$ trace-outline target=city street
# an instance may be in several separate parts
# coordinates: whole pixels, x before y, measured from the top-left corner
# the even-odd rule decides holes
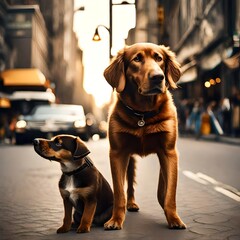
[[[90,233],[82,234],[77,234],[73,231],[63,234],[56,234],[56,230],[62,224],[63,212],[63,204],[58,189],[58,183],[61,173],[59,163],[48,161],[37,155],[31,145],[16,146],[8,145],[0,145],[0,240],[31,240],[40,239],[45,240],[66,239],[99,239],[103,240],[132,239],[185,240],[240,240],[240,195],[239,191],[240,187],[239,175],[240,169],[240,146],[210,141],[197,140],[190,138],[179,138],[178,147],[180,153],[179,172],[179,178],[177,198],[178,212],[182,219],[189,227],[185,230],[169,230],[164,214],[157,200],[157,189],[159,165],[156,155],[151,155],[142,159],[138,158],[136,196],[136,200],[140,207],[140,211],[136,213],[127,213],[123,229],[119,231],[105,231],[100,227],[93,227]],[[108,139],[103,139],[95,142],[91,140],[87,144],[91,152],[90,157],[99,170],[112,185],[108,154]]]

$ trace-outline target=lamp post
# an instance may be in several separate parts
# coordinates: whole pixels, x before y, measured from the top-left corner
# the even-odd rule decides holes
[[[111,53],[112,45],[113,44],[112,41],[112,36],[113,38],[112,33],[113,35],[112,28],[112,6],[119,5],[131,5],[135,3],[130,3],[126,1],[120,2],[122,3],[114,4],[113,5],[112,0],[109,0],[109,28],[105,27],[107,26],[102,25],[98,25],[96,29],[95,28],[95,33],[92,40],[95,41],[101,41],[101,38],[99,34],[98,29],[99,27],[103,27],[109,31],[109,58],[111,59],[113,57]]]
[[[107,26],[102,25],[98,25],[96,29],[95,28],[95,32],[92,40],[95,41],[101,41],[101,38],[99,34],[98,29],[99,27],[103,27],[108,30],[109,34],[109,57],[111,60],[112,56],[111,52],[112,46],[112,7],[113,3],[112,5],[112,0],[109,0],[109,28],[105,27]]]
[[[99,25],[96,27],[94,35],[92,39],[94,41],[101,41],[101,39],[98,29],[100,27],[104,27],[107,31],[108,29],[109,35],[109,56],[110,60],[112,57],[111,53],[112,43],[112,26],[111,28],[107,28],[106,26],[99,24],[101,25]]]

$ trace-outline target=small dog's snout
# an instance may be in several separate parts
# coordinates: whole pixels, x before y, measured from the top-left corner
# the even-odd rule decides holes
[[[33,141],[33,145],[36,146],[38,146],[40,142],[39,139],[35,138]]]

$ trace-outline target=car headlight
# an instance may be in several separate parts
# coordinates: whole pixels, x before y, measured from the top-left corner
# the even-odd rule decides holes
[[[76,120],[74,123],[74,127],[77,128],[85,127],[86,125],[86,124],[85,120]]]
[[[27,122],[23,120],[19,120],[18,122],[17,120],[16,127],[18,129],[22,129],[26,128],[27,124]]]

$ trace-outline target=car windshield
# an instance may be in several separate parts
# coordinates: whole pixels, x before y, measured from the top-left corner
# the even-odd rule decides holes
[[[34,109],[33,114],[34,115],[69,115],[73,116],[80,115],[84,115],[84,112],[82,106],[60,105],[57,105],[53,106],[41,106]]]

